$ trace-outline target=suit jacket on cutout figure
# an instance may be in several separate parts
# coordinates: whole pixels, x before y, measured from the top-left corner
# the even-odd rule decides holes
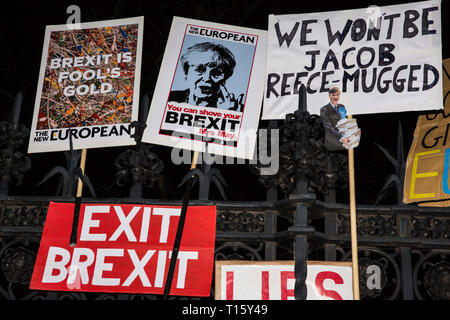
[[[320,109],[320,114],[323,125],[325,129],[325,147],[330,151],[345,150],[345,148],[340,141],[341,135],[336,127],[337,122],[342,119],[341,117],[335,108],[329,103]],[[343,106],[342,104],[338,104],[337,107]]]

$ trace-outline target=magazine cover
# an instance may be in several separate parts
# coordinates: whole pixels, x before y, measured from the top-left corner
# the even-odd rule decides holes
[[[130,137],[130,123],[138,118],[140,72],[143,29],[143,17],[86,23],[81,23],[76,30],[70,25],[47,26],[45,35],[40,72],[28,150],[29,153],[70,150],[70,137],[76,149],[130,145],[136,143]]]
[[[207,149],[208,153],[251,159],[253,155],[263,93],[267,38],[265,31],[174,17],[152,102],[147,120],[147,127],[141,141],[203,152]]]

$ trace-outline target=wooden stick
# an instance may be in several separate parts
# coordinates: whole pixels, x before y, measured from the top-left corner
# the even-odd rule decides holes
[[[360,300],[359,283],[359,277],[358,256],[357,233],[356,207],[355,194],[355,183],[354,160],[354,150],[349,148],[348,153],[349,177],[350,206],[350,213],[351,235],[352,264],[353,284],[353,292],[354,300]],[[352,119],[351,114],[347,118]]]
[[[180,214],[180,218],[178,223],[177,230],[176,234],[168,271],[166,278],[164,290],[163,300],[167,300],[169,296],[173,278],[177,259],[182,237],[187,210],[189,203],[191,190],[193,185],[194,174],[186,183],[186,188],[185,193],[183,197],[183,202]],[[194,152],[191,164],[191,170],[196,168],[199,152],[195,150]]]
[[[80,162],[80,166],[82,173],[83,174],[84,174],[85,168],[86,159],[87,149],[82,149],[81,159]],[[78,179],[77,191],[76,195],[77,197],[81,197],[82,196],[83,184],[81,178]]]
[[[81,203],[81,199],[83,187],[83,184],[81,178],[78,179],[77,191],[75,200],[74,215],[73,220],[72,229],[69,241],[71,247],[72,247],[76,246],[77,240],[77,235],[79,219],[79,215]],[[87,149],[82,149],[82,152],[80,162],[80,166],[82,173],[83,175],[85,170],[86,157]]]
[[[195,169],[196,168],[198,159],[199,153],[198,151],[194,151],[194,152],[191,165],[191,169]]]

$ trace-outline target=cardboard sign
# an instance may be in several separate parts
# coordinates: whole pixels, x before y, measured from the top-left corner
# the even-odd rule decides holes
[[[267,44],[266,31],[174,17],[147,121],[147,127],[141,141],[203,152],[207,149],[209,153],[248,159],[253,157],[262,100]]]
[[[403,203],[421,202],[426,206],[448,206],[450,202],[442,200],[450,200],[450,186],[449,177],[450,155],[450,141],[449,137],[450,119],[450,100],[448,97],[450,93],[450,80],[449,76],[450,68],[450,59],[443,60],[443,81],[444,111],[419,116],[416,127],[412,144],[407,159],[404,186]]]
[[[442,59],[440,0],[434,0],[390,6],[370,6],[366,8],[328,12],[281,15],[270,15],[268,26],[268,54],[265,98],[262,119],[284,119],[285,115],[296,110],[298,106],[298,94],[301,84],[305,84],[308,97],[308,111],[312,114],[319,114],[320,108],[328,102],[328,90],[336,86],[341,88],[341,103],[345,105],[349,115],[374,113],[442,109],[441,63]]]
[[[294,300],[294,287],[295,283],[294,266],[294,261],[216,261],[216,269],[215,286],[216,300]],[[351,262],[341,262],[307,261],[307,277],[306,281],[307,291],[307,300],[353,300],[352,277],[352,266]]]
[[[75,247],[69,247],[69,240],[72,227],[74,204],[51,202],[49,208],[37,258],[35,264],[30,289],[58,291],[76,291],[163,294],[165,281],[168,270],[181,207],[125,204],[82,204],[78,229],[78,241]],[[194,207],[189,205],[170,294],[186,296],[210,296],[214,256],[216,213],[215,206]]]
[[[130,138],[130,123],[138,118],[139,91],[143,29],[143,17],[67,25],[46,26],[45,36],[28,150],[29,153],[70,150],[69,133],[72,137],[74,149],[78,149],[130,145],[136,144],[134,139]]]

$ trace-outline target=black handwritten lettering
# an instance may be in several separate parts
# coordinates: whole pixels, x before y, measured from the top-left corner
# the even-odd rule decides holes
[[[419,65],[411,65],[410,68],[410,70],[408,82],[408,91],[411,92],[415,91],[419,91],[420,89],[419,87],[415,87],[413,86],[413,82],[417,80],[417,77],[413,75],[415,71],[420,69],[422,67]]]
[[[267,83],[267,87],[266,98],[270,98],[271,93],[274,94],[277,99],[279,95],[277,92],[275,88],[275,86],[280,80],[280,75],[279,75],[276,73],[270,73],[269,75],[268,73]]]
[[[393,69],[390,67],[386,67],[382,69],[381,70],[378,77],[377,86],[378,92],[383,93],[387,92],[389,88],[389,84],[393,81],[391,80],[382,80],[383,78],[384,73],[388,72],[389,71]],[[383,82],[384,86],[382,86],[381,82],[382,84]]]
[[[282,81],[281,92],[281,96],[285,96],[290,94],[288,91],[288,90],[290,87],[290,85],[288,83],[288,78],[293,77],[294,77],[295,74],[293,73],[289,73],[287,74],[283,74]]]
[[[356,59],[357,60],[357,64],[359,68],[366,68],[370,66],[373,62],[375,58],[375,51],[373,48],[369,47],[362,47],[358,52]],[[361,56],[362,56],[364,52],[369,52],[370,56],[370,60],[367,63],[363,64],[362,61]]]
[[[400,72],[407,69],[408,66],[407,65],[403,65],[399,67],[398,67],[394,73],[393,83],[393,87],[396,92],[402,92],[404,91],[406,79],[398,79]]]
[[[339,64],[333,50],[330,49],[327,53],[323,63],[322,66],[322,70],[326,70],[329,62],[332,62],[333,64],[334,70],[339,69]]]
[[[424,64],[423,79],[423,87],[422,89],[423,91],[428,90],[432,88],[438,83],[439,79],[439,73],[437,69],[433,66],[428,64]],[[433,81],[430,84],[429,82],[428,71],[431,71],[434,77]]]
[[[313,29],[309,29],[308,26],[309,24],[316,23],[319,21],[317,20],[304,20],[302,23],[300,41],[300,46],[309,45],[313,45],[317,44],[317,40],[312,40],[308,41],[306,38],[307,34],[311,33]]]
[[[389,24],[387,33],[386,38],[387,40],[391,39],[392,35],[392,33],[394,22],[395,19],[400,17],[401,16],[399,13],[397,14],[388,15],[384,16],[384,19],[389,21]]]
[[[366,33],[367,28],[366,21],[363,19],[360,18],[355,20],[352,26],[351,33],[351,39],[356,42],[362,40],[364,37]]]
[[[422,14],[422,35],[436,34],[436,30],[431,30],[429,29],[433,22],[432,20],[428,20],[428,16],[429,12],[438,10],[438,7],[431,7],[429,8],[424,8]]]
[[[352,74],[347,73],[347,71],[344,71],[343,80],[342,79],[343,85],[343,92],[347,92],[347,82],[350,81],[354,81],[354,85],[353,92],[358,92],[359,88],[359,82],[360,70],[358,69]]]
[[[327,32],[328,40],[328,44],[331,46],[337,38],[339,45],[342,45],[342,43],[350,30],[351,26],[353,22],[352,20],[348,19],[344,28],[342,32],[338,31],[337,31],[333,34],[332,30],[331,29],[330,20],[326,18],[325,23]]]
[[[403,38],[411,38],[417,35],[419,30],[418,31],[418,27],[413,23],[419,18],[420,14],[415,10],[406,10],[405,13],[405,18],[403,26]]]
[[[385,43],[387,44],[380,44],[379,47],[379,58],[378,65],[381,66],[386,66],[391,64],[395,61],[395,57],[391,52],[395,49],[395,45],[393,44]]]
[[[299,22],[296,22],[293,28],[289,34],[286,33],[282,35],[280,29],[279,23],[275,23],[275,25],[274,25],[278,41],[280,47],[282,46],[285,41],[288,48],[289,47],[294,37],[297,32],[299,26]]]
[[[305,66],[305,68],[307,71],[311,71],[314,70],[316,63],[316,56],[320,54],[320,51],[318,50],[314,50],[316,51],[308,51],[307,50],[306,55],[311,55],[311,66]]]
[[[370,85],[367,85],[367,84],[366,80],[368,71],[367,69],[363,69],[361,73],[361,83],[362,91],[366,93],[368,93],[372,92],[375,86],[377,77],[377,68],[374,68],[372,74],[372,80]]]

